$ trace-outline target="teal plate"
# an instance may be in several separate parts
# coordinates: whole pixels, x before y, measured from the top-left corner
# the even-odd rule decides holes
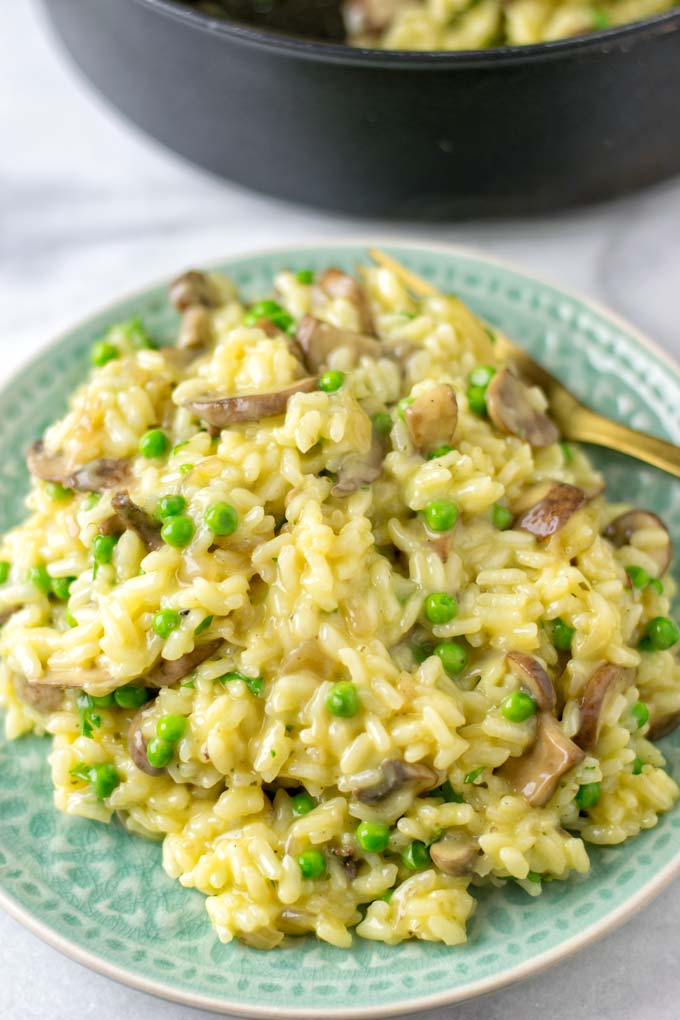
[[[236,943],[221,945],[209,925],[202,896],[169,880],[162,871],[160,847],[127,834],[122,828],[67,818],[53,808],[47,763],[48,741],[32,737],[10,744],[0,739],[0,904],[34,932],[76,960],[134,987],[194,1006],[268,1019],[376,1017],[439,1006],[486,992],[537,972],[609,931],[652,898],[680,869],[680,811],[671,812],[654,828],[624,846],[591,850],[591,875],[548,885],[540,897],[532,900],[516,884],[475,894],[479,901],[466,946],[451,948],[416,941],[392,947],[356,939],[351,950],[339,950],[309,938],[266,954]],[[534,354],[581,397],[607,415],[676,441],[680,441],[680,371],[631,327],[584,300],[482,256],[446,248],[387,245],[388,251],[445,292],[454,292]],[[170,341],[177,322],[161,286],[124,300],[65,335],[16,376],[1,394],[0,447],[0,525],[5,529],[20,519],[28,479],[22,454],[46,424],[64,411],[68,395],[87,372],[89,346],[110,323],[141,314],[155,337]],[[249,298],[268,295],[274,273],[284,268],[321,268],[334,264],[350,269],[367,260],[365,247],[355,243],[293,248],[234,258],[222,266]],[[680,537],[680,486],[662,473],[610,452],[593,451],[594,460],[604,470],[612,498],[635,501],[662,514],[673,534]],[[680,778],[680,731],[663,742],[672,773]]]

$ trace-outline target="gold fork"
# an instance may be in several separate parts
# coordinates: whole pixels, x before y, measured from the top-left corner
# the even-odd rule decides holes
[[[680,477],[680,447],[654,436],[634,430],[593,411],[578,400],[560,382],[505,336],[494,329],[496,340],[494,349],[500,360],[509,363],[525,380],[542,388],[548,399],[552,416],[565,439],[593,444],[621,452],[668,472],[676,477]],[[394,273],[408,289],[418,296],[441,296],[434,286],[379,249],[369,249],[369,255],[378,264]]]

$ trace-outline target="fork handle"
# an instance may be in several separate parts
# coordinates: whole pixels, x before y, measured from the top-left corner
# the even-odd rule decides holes
[[[622,452],[680,478],[680,447],[657,437],[637,431],[610,419],[605,418],[585,407],[577,407],[559,423],[563,435],[566,439],[589,443]]]

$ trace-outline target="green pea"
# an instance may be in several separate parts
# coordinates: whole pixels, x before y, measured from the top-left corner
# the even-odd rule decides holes
[[[139,452],[144,458],[152,459],[161,457],[167,452],[169,444],[168,438],[165,432],[161,428],[156,428],[148,431],[142,436],[139,442]]]
[[[350,681],[339,681],[332,686],[326,698],[326,708],[331,715],[343,718],[352,718],[361,710],[361,702],[359,693],[355,685]]]
[[[199,636],[205,632],[211,625],[214,618],[211,614],[202,620],[195,629],[194,632],[195,636]]]
[[[581,811],[586,811],[596,806],[600,799],[601,795],[601,787],[598,781],[580,785],[576,795],[576,802]]]
[[[195,531],[195,527],[191,518],[185,515],[177,515],[166,520],[162,526],[161,531],[161,536],[166,543],[171,546],[177,548],[185,548],[191,541]]]
[[[101,565],[110,563],[112,559],[113,553],[117,540],[115,536],[98,534],[94,539],[92,546],[93,556],[94,562]]]
[[[46,595],[50,594],[52,589],[52,579],[44,565],[39,565],[29,570],[28,575],[28,581],[34,585],[39,590]]]
[[[45,489],[50,499],[56,502],[64,502],[70,499],[73,495],[73,490],[65,486],[59,482],[49,482],[45,484]]]
[[[680,631],[676,623],[667,617],[660,616],[652,619],[647,625],[645,635],[652,650],[667,650],[677,643],[680,638]]]
[[[314,281],[314,271],[310,269],[300,270],[296,272],[295,277],[297,282],[303,284],[312,284]]]
[[[258,696],[262,694],[264,687],[264,679],[261,677],[251,677],[238,671],[233,671],[223,675],[218,678],[219,682],[226,683],[235,680],[239,680],[244,683],[250,692]]]
[[[445,444],[434,449],[427,454],[427,459],[430,460],[439,458],[445,456],[452,451],[453,447],[449,445]]]
[[[89,695],[91,705],[95,707],[106,708],[112,707],[114,705],[115,701],[113,692],[101,696]]]
[[[92,364],[96,367],[102,367],[110,361],[117,359],[119,356],[119,352],[116,346],[106,340],[102,339],[93,345],[90,352],[90,357]]]
[[[11,566],[8,561],[0,561],[0,584],[4,584],[8,580],[10,572]]]
[[[295,325],[293,317],[279,304],[275,301],[269,299],[255,303],[246,315],[243,321],[246,326],[255,326],[260,318],[266,318],[283,331],[288,332],[294,331]]]
[[[656,578],[651,578],[648,583],[648,587],[652,589],[659,596],[663,595],[664,589],[663,584],[660,579]]]
[[[383,411],[373,415],[371,420],[373,428],[377,436],[383,439],[387,437],[390,434],[393,424],[391,416],[388,412]]]
[[[101,763],[91,767],[89,780],[93,791],[98,800],[106,800],[120,783],[120,777],[115,767],[109,763]]]
[[[156,512],[157,519],[163,520],[183,513],[186,506],[186,498],[180,494],[170,494],[160,498]]]
[[[506,507],[499,504],[495,504],[492,509],[492,524],[500,531],[508,530],[512,525],[514,518],[513,513]]]
[[[454,619],[458,611],[458,607],[457,603],[449,593],[437,592],[427,596],[424,603],[424,613],[428,621],[434,625],[443,625]]]
[[[638,756],[634,760],[632,767],[632,773],[635,775],[640,775],[642,772],[645,763]]]
[[[317,805],[315,798],[310,795],[306,790],[292,797],[291,804],[293,815],[297,817],[301,817],[311,812]]]
[[[326,871],[326,861],[322,852],[315,848],[311,848],[297,855],[297,862],[303,878],[308,879],[316,879],[322,877]]]
[[[486,365],[478,365],[468,374],[468,383],[470,387],[475,387],[486,388],[493,377],[497,373],[494,367]]]
[[[61,577],[52,579],[51,585],[52,593],[59,601],[64,601],[68,600],[71,586],[76,579],[73,577]]]
[[[234,507],[226,503],[221,502],[212,505],[205,511],[205,519],[206,523],[212,532],[217,535],[223,537],[229,536],[236,531],[238,524],[238,514]]]
[[[152,767],[157,768],[164,768],[171,762],[174,752],[174,745],[170,742],[164,739],[156,737],[149,741],[147,748],[147,759]]]
[[[178,714],[166,714],[159,719],[156,726],[156,733],[158,738],[173,744],[177,743],[185,734],[187,727],[187,720],[185,716]]]
[[[428,528],[432,531],[437,533],[451,530],[455,525],[458,519],[459,511],[456,504],[446,499],[437,499],[428,504],[425,508],[424,513],[426,523]]]
[[[434,654],[439,658],[446,673],[450,676],[456,676],[466,667],[468,660],[468,654],[463,644],[456,641],[445,641],[437,644],[434,649]]]
[[[513,722],[520,723],[527,720],[536,714],[538,706],[535,700],[530,695],[523,691],[514,691],[501,702],[501,711],[503,716],[508,720]]]
[[[464,778],[464,784],[474,784],[477,779],[482,775],[485,770],[485,766],[481,766],[469,772]]]
[[[624,567],[633,587],[642,589],[650,583],[650,577],[647,571],[642,567],[632,565]]]
[[[389,843],[390,833],[390,829],[385,823],[365,820],[360,823],[356,830],[356,837],[360,847],[366,852],[375,853],[383,853],[387,848]]]
[[[411,870],[417,870],[428,866],[430,859],[430,853],[426,844],[417,840],[413,840],[401,855],[402,864]]]
[[[470,386],[466,393],[467,400],[471,411],[479,417],[485,417],[487,409],[486,406],[486,387],[476,386]]]
[[[345,379],[345,373],[339,370],[327,370],[320,378],[318,384],[319,389],[327,393],[331,393],[340,389],[344,383]]]
[[[147,703],[150,697],[150,693],[146,688],[133,685],[127,685],[114,691],[114,699],[117,706],[126,709],[136,709]]]
[[[567,651],[571,650],[572,641],[575,633],[575,628],[571,627],[558,617],[552,621],[552,641],[555,648],[561,651]]]
[[[121,323],[119,327],[133,347],[137,349],[155,349],[157,345],[147,332],[142,320],[138,316],[126,322]]]
[[[649,708],[644,702],[638,701],[631,707],[631,715],[636,724],[637,729],[640,729],[648,723],[650,716]]]
[[[561,449],[562,454],[565,465],[569,465],[573,460],[573,452],[569,444],[564,441],[560,441],[559,445]]]
[[[162,609],[155,614],[153,620],[153,628],[156,634],[163,639],[167,639],[173,631],[179,627],[181,620],[179,612],[172,609]]]

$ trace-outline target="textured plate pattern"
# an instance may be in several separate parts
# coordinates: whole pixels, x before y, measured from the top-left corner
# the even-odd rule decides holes
[[[679,862],[680,814],[676,811],[627,846],[593,851],[591,876],[548,885],[540,898],[532,900],[512,882],[504,890],[481,892],[467,945],[453,949],[417,942],[393,948],[357,940],[349,953],[310,940],[267,954],[235,944],[220,945],[209,926],[201,897],[164,877],[159,846],[129,836],[121,828],[66,818],[53,810],[44,740],[30,737],[10,746],[0,738],[0,879],[7,907],[71,952],[91,954],[93,965],[132,983],[154,982],[152,991],[205,1006],[265,1016],[375,1015],[458,999],[512,979],[575,947],[568,941],[604,930]],[[675,440],[680,439],[680,375],[659,353],[649,349],[631,330],[578,299],[482,258],[462,253],[390,247],[390,251],[445,292],[454,292],[536,355],[580,395],[608,415]],[[0,421],[0,526],[4,529],[20,518],[27,479],[21,452],[64,407],[68,394],[86,373],[88,347],[110,323],[141,314],[157,339],[170,339],[176,320],[160,288],[124,301],[71,332],[19,374],[2,394],[3,417]],[[606,474],[611,498],[631,499],[662,513],[675,537],[680,535],[680,487],[661,473],[620,456],[596,451],[593,456]],[[253,298],[269,293],[273,273],[283,268],[321,268],[332,263],[351,269],[365,258],[363,247],[336,245],[239,258],[224,267],[243,291]],[[680,777],[680,736],[664,741],[673,774]]]

